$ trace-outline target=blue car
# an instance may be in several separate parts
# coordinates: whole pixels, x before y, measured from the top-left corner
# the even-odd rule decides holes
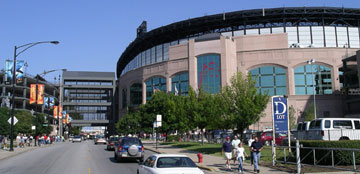
[[[120,139],[115,143],[114,152],[114,157],[117,162],[121,162],[123,158],[124,159],[137,159],[141,161],[139,162],[143,162],[144,158],[144,147],[140,139],[132,137],[125,137]]]

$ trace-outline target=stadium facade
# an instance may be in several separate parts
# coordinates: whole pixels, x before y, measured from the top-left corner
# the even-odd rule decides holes
[[[299,121],[303,120],[303,114],[306,109],[312,106],[314,90],[316,94],[317,117],[342,117],[354,114],[348,100],[358,102],[359,96],[347,96],[344,89],[343,72],[343,60],[355,55],[360,46],[360,9],[320,7],[302,7],[300,8],[282,8],[249,10],[218,14],[191,19],[170,24],[147,32],[145,22],[137,29],[137,38],[130,43],[117,62],[118,92],[118,108],[120,117],[126,113],[129,107],[136,107],[150,99],[155,89],[170,92],[176,92],[182,95],[187,95],[189,85],[196,90],[201,86],[209,93],[217,93],[221,88],[230,82],[230,78],[237,72],[250,73],[258,80],[256,86],[260,92],[266,92],[270,95],[288,95],[288,103],[295,108],[295,115]],[[269,103],[263,118],[250,128],[254,129],[263,129],[271,127],[271,108]],[[312,59],[316,61],[312,64],[306,63]],[[359,76],[355,73],[350,76]]]

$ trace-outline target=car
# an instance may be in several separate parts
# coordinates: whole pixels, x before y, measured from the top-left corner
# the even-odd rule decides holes
[[[72,143],[77,142],[82,142],[82,140],[81,136],[74,136],[72,139]]]
[[[267,132],[263,132],[260,138],[261,143],[267,146],[271,145],[271,143],[273,139],[273,132],[271,131],[265,131]],[[275,144],[280,145],[282,144],[284,138],[288,137],[287,136],[286,134],[276,133],[275,136]]]
[[[117,162],[121,162],[122,159],[138,159],[141,163],[144,159],[144,153],[145,155],[144,147],[140,139],[133,137],[125,137],[120,139],[115,143],[114,152],[114,157]]]
[[[101,135],[100,135],[96,136],[96,138],[94,139],[94,143],[97,144],[106,144],[107,143],[105,137]]]
[[[67,140],[72,141],[73,137],[74,136],[69,136],[69,139]]]
[[[115,142],[116,142],[120,139],[117,137],[110,137],[112,138],[108,139],[107,144],[107,150],[113,150],[114,148]]]
[[[140,162],[139,165],[137,172],[139,174],[170,174],[168,173],[175,174],[204,174],[204,172],[198,168],[196,164],[187,156],[186,155],[172,154],[154,154],[149,157],[143,162]]]

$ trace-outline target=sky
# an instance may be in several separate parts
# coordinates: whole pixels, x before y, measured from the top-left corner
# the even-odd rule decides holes
[[[57,69],[66,69],[70,71],[98,71],[115,72],[118,59],[127,46],[136,38],[136,29],[143,20],[147,21],[148,31],[163,26],[176,22],[202,16],[249,9],[285,7],[322,6],[360,8],[360,0],[236,0],[181,0],[177,1],[165,0],[0,0],[0,69],[5,69],[5,60],[13,59],[14,47],[36,42],[57,40],[61,43],[57,45],[49,44],[39,44],[29,49],[17,57],[18,60],[24,60],[28,65],[26,72],[33,75],[39,74],[45,71]],[[46,80],[54,82],[54,77],[59,77],[60,71],[45,75]]]

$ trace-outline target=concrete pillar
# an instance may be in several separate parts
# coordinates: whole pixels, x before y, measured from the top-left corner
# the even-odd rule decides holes
[[[288,95],[295,95],[295,86],[294,73],[294,69],[290,67],[288,67],[287,70],[287,87]]]
[[[142,89],[142,104],[145,104],[146,102],[146,84],[147,83],[143,82]]]
[[[194,40],[189,40],[188,44],[188,48],[189,66],[189,85],[196,91],[198,89],[197,82],[197,60],[194,54],[194,44],[195,44]]]
[[[166,77],[166,92],[171,92],[172,88],[172,82],[170,77]]]

